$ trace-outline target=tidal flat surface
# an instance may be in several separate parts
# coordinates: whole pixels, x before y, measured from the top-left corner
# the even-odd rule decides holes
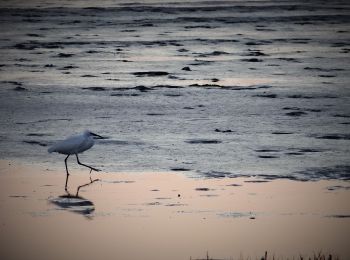
[[[64,190],[64,175],[61,169],[53,169],[49,171],[42,165],[23,166],[12,161],[0,161],[0,199],[1,214],[0,259],[50,259],[55,260],[70,259],[118,259],[133,260],[137,259],[154,260],[205,259],[206,250],[215,259],[260,259],[266,250],[270,259],[310,258],[318,251],[327,256],[332,253],[333,259],[349,259],[350,211],[349,197],[350,185],[347,181],[329,180],[299,182],[283,179],[268,181],[258,178],[188,178],[182,174],[167,172],[121,173],[93,173],[93,178],[100,177],[100,181],[82,188],[78,198],[74,196],[77,187],[90,181],[86,170],[76,169],[69,180],[69,190],[73,196],[67,195]]]
[[[81,160],[107,171],[183,171],[190,176],[229,177],[258,175],[265,179],[284,178],[303,180],[334,179],[348,180],[350,176],[349,152],[350,136],[350,78],[349,69],[350,33],[350,6],[347,1],[173,1],[142,1],[135,3],[120,1],[102,1],[97,3],[89,1],[33,1],[27,2],[0,2],[0,155],[2,159],[19,159],[24,161],[63,167],[63,156],[47,154],[47,148],[56,141],[87,129],[107,137],[81,156]]]

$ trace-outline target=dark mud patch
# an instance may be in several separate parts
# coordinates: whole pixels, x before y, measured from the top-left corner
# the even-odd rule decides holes
[[[183,53],[186,52],[189,52],[189,50],[184,48],[181,48],[176,51]]]
[[[251,40],[247,42],[246,41],[245,45],[250,46],[254,46],[265,45],[270,44],[273,42],[266,40],[254,40],[256,41]]]
[[[303,115],[305,115],[308,113],[301,111],[291,111],[293,112],[289,112],[285,114],[285,115],[293,117],[299,117]]]
[[[185,67],[184,67],[180,70],[187,71],[191,71],[191,68],[187,66]]]
[[[200,172],[201,175],[207,178],[217,178],[234,177],[245,177],[247,176],[238,175],[234,175],[234,174],[230,172],[218,171],[210,171],[208,172]]]
[[[146,72],[137,72],[131,73],[134,75],[138,77],[152,77],[165,76],[169,75],[169,73],[164,71],[150,71]]]
[[[1,81],[1,83],[14,85],[17,86],[22,86],[23,84],[23,83],[16,81]]]
[[[20,86],[18,86],[12,89],[14,91],[21,92],[29,90],[25,88]]]
[[[53,136],[51,134],[37,133],[29,133],[27,134],[26,135],[26,136],[33,137],[38,137],[49,136]]]
[[[25,35],[28,35],[26,36],[33,37],[45,37],[42,35],[31,33],[29,33]]]
[[[327,179],[346,180],[350,180],[350,165],[335,165],[337,166],[327,167],[318,167],[308,168],[304,170],[296,172],[297,175],[299,179],[304,180],[314,180]]]
[[[142,92],[147,92],[153,89],[153,88],[148,87],[141,85],[134,87],[123,87],[113,88],[110,90],[123,92],[126,91],[132,91],[136,90]]]
[[[304,153],[316,153],[323,152],[325,151],[320,149],[306,148],[301,148],[303,149],[298,149],[299,152]]]
[[[241,59],[241,61],[246,62],[263,62],[263,60],[262,59],[254,58],[250,58],[246,59]]]
[[[20,43],[16,44],[12,47],[19,50],[33,50],[37,48],[37,46],[33,44],[29,43]]]
[[[61,68],[58,69],[60,70],[65,70],[76,69],[80,67],[73,65],[67,65],[69,66],[65,66]]]
[[[350,186],[334,185],[336,186],[328,186],[326,189],[330,191],[346,190],[350,190]]]
[[[212,51],[214,52],[204,53],[197,55],[197,57],[208,57],[215,56],[228,55],[229,53],[222,51]]]
[[[99,77],[94,75],[89,74],[85,74],[85,75],[80,76],[83,77],[88,78],[92,78]]]
[[[286,155],[304,155],[304,153],[296,152],[287,152]]]
[[[104,87],[85,87],[81,89],[87,90],[96,91],[104,91],[108,90]]]
[[[224,130],[216,129],[213,131],[220,133],[231,133],[235,132],[235,131],[228,129]]]
[[[131,97],[140,96],[140,94],[134,93],[113,93],[109,96],[124,97]]]
[[[293,132],[289,132],[279,131],[275,131],[270,134],[279,135],[286,135],[295,134]]]
[[[53,57],[62,58],[69,58],[74,56],[76,54],[70,53],[60,53],[56,55]]]
[[[181,97],[182,95],[183,94],[175,93],[165,93],[164,96],[169,97]]]
[[[72,119],[60,118],[56,119],[44,119],[35,121],[25,122],[16,122],[16,124],[20,125],[31,124],[42,123],[46,123],[52,121],[72,121]]]
[[[307,95],[298,94],[294,94],[292,95],[288,95],[287,98],[298,99],[306,99],[323,98],[337,98],[337,96],[331,95],[318,95],[313,96]]]
[[[315,98],[311,96],[307,96],[299,94],[295,94],[293,95],[288,95],[287,98],[300,99],[310,99]]]
[[[287,152],[284,154],[289,155],[303,155],[307,153],[318,153],[326,151],[324,150],[309,148],[300,148],[302,149],[294,148],[289,148]]]
[[[223,86],[216,84],[200,84],[196,83],[194,84],[190,84],[189,87],[193,87],[208,88],[223,88]]]
[[[137,90],[141,92],[146,92],[153,89],[151,89],[151,88],[143,86],[144,85],[140,85],[135,87],[132,89]]]
[[[281,109],[286,110],[300,110],[300,108],[298,107],[284,107]]]
[[[267,159],[272,159],[279,158],[279,156],[275,155],[258,155],[258,158]]]
[[[266,93],[262,94],[258,94],[254,96],[256,97],[269,98],[277,98],[277,94],[271,94]]]
[[[258,176],[254,175],[250,177],[260,177],[264,179],[264,180],[268,180],[270,181],[280,179],[296,180],[303,181],[304,179],[296,177],[297,176],[291,175],[278,175],[266,174],[262,174]]]
[[[210,65],[216,61],[206,60],[195,59],[195,62],[188,64],[192,66],[197,66]]]
[[[208,191],[211,189],[204,187],[200,187],[195,189],[197,191]]]
[[[218,144],[223,142],[221,140],[213,139],[189,139],[191,140],[187,140],[184,142],[191,144]]]
[[[109,78],[105,80],[112,81],[120,81],[120,79],[113,78]]]
[[[268,56],[268,55],[259,50],[253,50],[250,49],[248,50],[249,52],[243,56],[255,56],[253,57],[260,56]]]
[[[174,167],[169,170],[174,171],[180,171],[181,172],[186,171],[190,171],[192,170],[188,168],[178,167]]]
[[[295,58],[287,58],[281,57],[283,58],[276,58],[279,60],[290,62],[299,63],[301,62],[297,59]]]
[[[156,86],[152,87],[152,89],[155,88],[153,89],[158,88],[162,88],[160,89],[164,88],[173,89],[177,89],[184,88],[183,86],[173,85],[154,85]]]
[[[255,150],[256,152],[265,153],[276,152],[280,152],[280,150],[274,149],[259,149]]]
[[[306,153],[316,153],[323,152],[324,150],[309,148],[288,148],[285,152],[286,155],[303,155]],[[257,156],[260,158],[280,158],[275,154],[268,154],[271,153],[279,153],[283,152],[282,150],[270,149],[259,149],[254,151],[257,151],[255,152],[264,153]]]
[[[304,111],[312,112],[317,113],[322,112],[322,110],[320,109],[305,109]]]
[[[327,78],[331,78],[336,77],[336,75],[332,75],[323,74],[319,75],[318,76],[318,77]]]
[[[153,90],[153,88],[148,87],[141,85],[139,85],[135,87],[124,87],[112,88],[113,91],[131,91],[136,90],[142,92],[147,92]],[[158,86],[162,86],[164,85],[160,85]]]
[[[23,58],[17,58],[19,59],[15,59],[15,61],[22,62],[31,62],[32,60],[31,59]]]
[[[336,114],[334,115],[333,116],[333,117],[346,118],[350,118],[350,115],[348,114]]]
[[[333,68],[329,69],[316,67],[304,67],[304,70],[314,71],[321,72],[327,72],[340,71],[344,71],[344,69],[338,68]]]
[[[314,136],[315,138],[320,139],[338,140],[350,140],[350,134],[328,134],[324,135],[318,135]]]
[[[247,183],[266,183],[271,181],[268,180],[248,180],[243,182]]]
[[[7,197],[11,198],[26,198],[29,196],[23,195],[11,195]]]
[[[84,51],[89,54],[101,53],[101,51],[93,50],[87,50],[89,51]]]
[[[194,84],[190,84],[189,87],[195,87],[213,89],[232,90],[238,90],[236,91],[243,90],[251,90],[264,89],[271,88],[271,86],[263,85],[254,85],[245,87],[239,86],[227,86],[215,84],[200,84],[196,83]]]
[[[148,113],[145,115],[150,116],[164,116],[167,114],[161,113]]]
[[[335,215],[329,215],[325,217],[332,218],[338,218],[339,219],[350,218],[350,215],[337,214]]]
[[[38,145],[44,147],[45,147],[49,144],[41,142],[32,140],[23,140],[23,143],[34,145]]]

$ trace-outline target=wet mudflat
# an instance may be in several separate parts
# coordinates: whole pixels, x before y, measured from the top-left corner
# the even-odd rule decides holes
[[[106,171],[157,171],[185,169],[187,175],[211,177],[261,176],[268,179],[285,178],[304,180],[331,179],[349,179],[350,91],[349,87],[350,7],[346,1],[290,1],[286,2],[266,1],[186,1],[129,3],[109,1],[99,3],[79,2],[33,1],[29,3],[1,3],[0,81],[0,152],[1,158],[14,158],[62,167],[56,156],[46,155],[47,146],[71,134],[89,129],[108,137],[83,156],[82,160],[92,161]]]

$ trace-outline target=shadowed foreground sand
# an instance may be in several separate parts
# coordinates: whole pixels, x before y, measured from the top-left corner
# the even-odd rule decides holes
[[[81,189],[80,195],[86,200],[73,200],[58,197],[64,194],[65,169],[48,170],[35,166],[26,166],[6,161],[0,161],[0,211],[0,259],[124,259],[165,259],[174,260],[203,258],[208,250],[211,257],[226,259],[251,256],[252,260],[263,255],[266,249],[271,255],[288,257],[311,254],[320,251],[337,255],[342,259],[350,259],[350,251],[348,244],[350,237],[350,186],[348,182],[329,181],[307,182],[298,182],[286,180],[277,180],[270,182],[258,182],[251,178],[191,179],[180,174],[168,173],[145,173],[141,174],[121,173],[93,173],[92,177],[98,177],[102,180]],[[77,186],[89,181],[88,171],[72,169],[69,188],[74,193]]]

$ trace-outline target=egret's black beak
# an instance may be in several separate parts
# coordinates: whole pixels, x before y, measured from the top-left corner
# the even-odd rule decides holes
[[[89,133],[97,139],[105,139],[105,138],[97,134],[91,132]]]

